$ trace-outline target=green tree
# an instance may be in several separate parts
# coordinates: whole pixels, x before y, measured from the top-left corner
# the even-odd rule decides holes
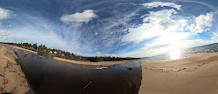
[[[33,48],[35,49],[39,48],[37,46],[37,43],[35,43],[34,45],[33,43]]]

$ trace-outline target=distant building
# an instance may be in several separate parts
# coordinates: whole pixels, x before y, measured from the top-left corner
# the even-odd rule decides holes
[[[54,51],[54,54],[57,54],[57,51]]]

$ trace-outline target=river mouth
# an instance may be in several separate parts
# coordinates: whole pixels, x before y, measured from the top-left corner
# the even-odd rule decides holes
[[[136,94],[138,93],[141,82],[142,73],[141,66],[138,62],[134,61],[130,61],[126,63],[110,66],[105,67],[99,66],[89,66],[74,64],[67,63],[58,61],[40,56],[36,54],[18,49],[14,48],[10,48],[12,49],[17,53],[18,57],[18,62],[23,70],[28,81],[33,90],[36,94]]]

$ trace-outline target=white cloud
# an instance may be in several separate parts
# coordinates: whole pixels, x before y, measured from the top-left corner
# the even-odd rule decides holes
[[[1,24],[1,20],[10,18],[11,16],[11,11],[6,9],[0,8],[0,27],[2,23]],[[6,30],[4,30],[0,29],[0,40],[2,41],[7,40],[11,40],[11,38],[9,38]]]
[[[101,55],[101,53],[100,52],[96,52],[96,54]]]
[[[9,18],[11,15],[11,11],[6,9],[0,8],[0,20]]]
[[[210,28],[212,25],[214,13],[210,12],[211,13],[207,13],[206,15],[203,14],[195,18],[195,23],[190,25],[188,28],[188,30],[192,31],[190,32],[200,33],[210,30]]]
[[[94,10],[84,10],[84,11],[80,13],[81,12],[77,12],[73,14],[70,14],[64,15],[61,17],[61,21],[67,23],[79,23],[86,22],[86,23],[93,19],[93,18],[97,18],[97,16],[94,12]]]
[[[149,14],[146,14],[143,19],[144,23],[138,26],[129,29],[129,33],[124,36],[122,40],[123,43],[134,42],[132,43],[138,44],[142,42],[142,41],[146,41],[146,42],[143,47],[140,48],[134,51],[122,54],[121,56],[132,56],[139,57],[152,56],[168,52],[173,50],[177,50],[192,47],[198,46],[210,43],[212,43],[212,41],[205,41],[201,39],[190,39],[198,33],[207,31],[212,25],[213,17],[213,13],[208,13],[204,16],[203,14],[199,16],[194,18],[194,22],[190,19],[182,17],[178,15],[175,14],[177,14],[177,10],[173,9],[174,8],[178,9],[179,11],[181,6],[173,3],[169,3],[153,2],[155,3],[151,3],[143,4],[148,8],[152,8],[160,6],[165,6],[174,7],[171,9],[163,9],[156,11],[150,11]],[[190,32],[186,31],[190,29]],[[215,37],[218,34],[214,34]],[[193,28],[189,27],[193,26]]]
[[[166,2],[152,2],[150,3],[145,3],[143,4],[146,8],[151,9],[156,7],[160,7],[158,6],[162,7],[166,6],[178,9],[179,11],[181,9],[181,5],[175,4],[176,3]]]
[[[165,9],[163,10],[162,10],[154,12],[153,11],[148,14],[148,15],[149,16],[144,18],[144,23],[141,25],[135,28],[131,28],[129,29],[129,33],[121,40],[124,42],[134,42],[138,43],[147,39],[147,40],[156,37],[160,37],[171,36],[171,34],[175,34],[179,32],[176,31],[181,31],[186,24],[187,24],[185,19],[181,19],[178,21],[171,18],[172,15],[177,13],[176,12],[176,11],[172,9]]]
[[[153,11],[148,14],[143,20],[144,20],[144,23],[138,27],[132,28],[129,29],[129,33],[123,37],[122,41],[125,42],[130,42],[139,43],[145,40],[149,41],[141,48],[136,51],[124,54],[124,56],[136,56],[142,57],[147,56],[158,55],[158,54],[166,52],[170,50],[184,48],[188,46],[191,42],[187,39],[194,33],[190,32],[182,32],[187,24],[187,20],[185,19],[180,19],[176,20],[172,18],[172,15],[177,13],[176,12],[174,9],[166,9],[162,10],[153,12],[155,11]]]

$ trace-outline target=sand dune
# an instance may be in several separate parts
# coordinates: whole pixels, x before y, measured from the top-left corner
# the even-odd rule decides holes
[[[139,94],[218,94],[218,53],[206,53],[204,54],[200,54],[181,59],[177,60],[165,61],[139,61],[142,65],[142,81],[140,89]]]
[[[2,92],[6,92],[14,94],[24,94],[29,91],[30,91],[30,89],[25,78],[25,76],[21,70],[20,66],[18,65],[16,61],[17,57],[15,53],[11,50],[3,46],[0,46],[0,91]]]

